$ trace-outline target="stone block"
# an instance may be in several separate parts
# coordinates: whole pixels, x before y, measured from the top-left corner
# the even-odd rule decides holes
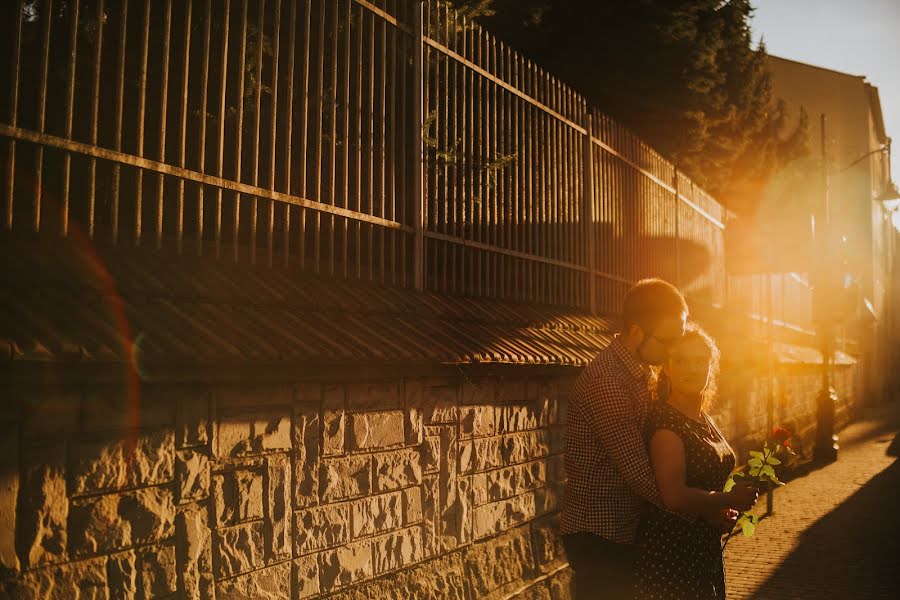
[[[497,407],[489,405],[464,406],[461,409],[462,412],[460,420],[460,437],[463,438],[493,436],[496,432],[496,414]]]
[[[550,597],[554,599],[559,598],[575,598],[575,583],[574,572],[571,568],[567,568],[551,576],[547,581],[547,586],[550,593]]]
[[[352,502],[351,507],[352,539],[402,528],[403,516],[402,494],[396,492],[366,498]]]
[[[516,403],[496,407],[495,414],[495,430],[497,434],[511,433],[532,430],[538,428],[539,416],[533,403],[522,404]]]
[[[549,482],[562,482],[566,480],[564,455],[560,454],[552,455],[547,458],[547,477]]]
[[[374,468],[375,490],[381,492],[394,490],[418,484],[422,479],[421,457],[418,449],[406,449],[396,451],[374,454]]]
[[[426,423],[456,423],[458,418],[458,388],[451,385],[443,386],[426,386],[424,393],[424,418]]]
[[[239,469],[234,471],[214,474],[212,478],[212,495],[216,524],[218,527],[232,525],[248,520],[263,518],[263,473],[259,470]]]
[[[204,447],[198,447],[179,450],[176,451],[175,473],[178,502],[183,503],[207,498],[209,494],[210,482],[210,470],[208,449]]]
[[[266,470],[265,517],[267,522],[266,535],[267,533],[266,546],[270,553],[269,560],[279,560],[291,557],[291,481],[290,459],[285,455],[272,455],[266,459]]]
[[[384,448],[401,445],[405,442],[404,429],[404,417],[402,411],[386,411],[380,412],[358,413],[351,415],[349,433],[351,450],[363,450]]]
[[[535,492],[527,492],[504,501],[506,505],[507,526],[511,527],[522,524],[535,518],[539,514],[537,508],[537,500],[538,494]]]
[[[474,539],[478,540],[501,532],[507,527],[508,519],[506,513],[506,503],[502,501],[481,505],[474,508],[472,513],[473,519],[472,532]]]
[[[458,448],[459,448],[458,457],[459,459],[458,472],[462,474],[470,474],[474,472],[475,466],[474,454],[475,450],[473,440],[469,439],[467,440],[460,440]]]
[[[291,562],[285,562],[231,579],[217,582],[216,587],[216,600],[245,600],[251,598],[258,600],[283,600],[291,597]]]
[[[373,576],[372,544],[368,541],[345,545],[319,554],[319,574],[321,591],[327,593],[348,585],[358,583]]]
[[[165,487],[152,487],[71,500],[70,504],[68,526],[70,555],[81,556],[111,552],[127,547],[160,541],[173,535],[175,512],[172,491]]]
[[[179,508],[175,524],[177,545],[176,550],[176,557],[181,589],[184,597],[194,600],[209,598],[208,589],[212,571],[211,532],[208,523],[208,511],[206,506],[195,504]]]
[[[172,391],[176,402],[176,444],[178,448],[192,447],[209,444],[211,418],[210,420],[211,395],[208,390],[197,388],[180,388]]]
[[[169,542],[142,548],[138,553],[140,579],[143,597],[148,599],[168,596],[176,591],[176,556],[174,543]]]
[[[405,488],[402,492],[403,496],[403,524],[406,526],[420,522],[423,518],[422,503],[422,490],[420,486]]]
[[[174,433],[171,429],[139,434],[133,438],[127,435],[94,441],[78,441],[70,452],[69,469],[72,493],[75,495],[170,482],[174,476]]]
[[[363,496],[369,494],[372,489],[372,462],[370,456],[364,455],[326,459],[321,461],[320,472],[320,500],[325,503]]]
[[[422,533],[420,527],[410,527],[374,539],[372,543],[372,559],[375,575],[379,575],[405,567],[421,561],[423,557],[422,544]]]
[[[422,495],[423,539],[423,550],[426,556],[433,556],[438,554],[440,548],[439,533],[440,489],[440,483],[438,475],[425,475],[421,487]]]
[[[0,569],[19,570],[19,562],[15,545],[16,511],[19,488],[19,448],[18,423],[14,422],[2,422],[0,426],[0,453]]]
[[[45,564],[64,561],[67,547],[69,503],[67,496],[64,465],[64,446],[60,444],[24,448],[19,500],[19,517],[15,525],[16,529],[18,554],[23,567],[30,568]]]
[[[404,383],[404,431],[405,443],[408,445],[417,445],[422,443],[424,427],[424,393],[422,384],[419,382],[409,381]]]
[[[316,556],[306,556],[293,561],[292,575],[294,583],[294,598],[300,600],[313,597],[318,596],[320,592],[318,568],[318,560]]]
[[[109,556],[106,565],[106,573],[110,600],[123,600],[138,597],[138,576],[137,557],[134,549]]]
[[[81,430],[87,432],[114,431],[127,431],[136,428],[149,428],[172,429],[175,419],[175,404],[170,394],[171,388],[160,386],[147,386],[142,388],[140,403],[127,388],[116,386],[102,387],[98,386],[90,389],[85,395],[81,403],[80,422]]]
[[[425,437],[424,445],[422,447],[422,465],[424,473],[433,473],[438,471],[440,467],[440,434],[436,435],[430,435]]]
[[[402,398],[399,381],[376,381],[374,382],[364,382],[349,384],[347,392],[349,411],[389,410],[402,408]]]
[[[559,524],[557,514],[535,520],[531,526],[532,542],[534,553],[536,571],[543,574],[551,570],[566,559],[559,532]]]
[[[294,514],[295,531],[294,538],[294,556],[301,556],[338,545],[344,544],[349,541],[350,519],[350,505],[345,503],[298,510]]]
[[[547,455],[550,450],[549,432],[545,429],[509,434],[501,437],[502,442],[501,451],[503,461],[502,466],[530,461]]]
[[[322,430],[323,442],[322,449],[323,455],[328,456],[343,454],[346,450],[346,405],[345,390],[343,386],[328,386],[323,391],[322,418]]]
[[[291,450],[291,410],[288,406],[268,407],[263,406],[241,407],[222,407],[218,413],[217,436],[217,458],[229,458],[258,455],[274,452],[285,452]]]
[[[316,504],[318,500],[318,473],[320,426],[320,402],[305,402],[294,406],[294,450],[295,454],[294,489],[294,505],[299,507]],[[308,391],[301,397],[306,398],[312,396],[312,392]],[[318,392],[317,397],[321,395],[319,386],[314,386]],[[307,389],[308,385],[300,389]]]
[[[215,531],[215,557],[214,566],[216,578],[220,579],[235,576],[261,567],[265,564],[264,545],[264,526],[262,521],[255,521]]]
[[[99,557],[94,559],[47,567],[25,572],[19,579],[9,582],[10,588],[4,590],[4,585],[0,583],[0,597],[14,598],[18,600],[104,600],[109,598],[107,587],[106,557]]]
[[[467,465],[471,471],[478,472],[490,469],[499,468],[506,464],[503,454],[505,440],[500,436],[488,438],[476,439],[471,442],[472,446],[471,452],[472,456],[471,462]]]
[[[527,528],[517,528],[493,539],[472,545],[468,550],[465,560],[467,567],[473,598],[485,596],[509,584],[520,585],[522,581],[531,577],[533,572],[532,553],[530,538]]]
[[[406,569],[395,572],[388,577],[381,577],[365,585],[347,590],[329,597],[333,600],[462,600],[469,597],[461,552],[455,552]]]
[[[514,496],[541,486],[546,482],[546,463],[541,460],[487,472],[486,477],[487,497],[488,501],[496,501]]]

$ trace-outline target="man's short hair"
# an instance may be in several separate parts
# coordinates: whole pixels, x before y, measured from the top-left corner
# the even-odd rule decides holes
[[[638,325],[646,333],[652,332],[659,324],[663,320],[667,318],[682,318],[688,314],[687,304],[683,296],[675,286],[664,280],[656,278],[650,278],[641,280],[631,287],[625,296],[623,304],[623,323],[625,331],[632,325]]]

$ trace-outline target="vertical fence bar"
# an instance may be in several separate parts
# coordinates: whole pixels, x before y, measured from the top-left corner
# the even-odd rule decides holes
[[[270,142],[269,155],[269,190],[276,191],[276,155],[277,133],[278,96],[280,46],[281,16],[281,0],[275,0],[275,12],[273,22],[273,39],[272,44],[273,52],[271,78],[272,76],[270,108],[271,112],[269,127]],[[267,247],[267,265],[271,268],[273,264],[275,216],[275,201],[268,199]]]
[[[363,68],[361,64],[356,70],[356,92],[355,111],[356,115],[354,137],[356,143],[355,184],[355,211],[362,212],[362,199],[363,189],[362,182],[364,153],[363,148],[363,129],[364,125],[363,116]],[[362,275],[362,228],[361,221],[354,221],[356,278],[360,279]],[[365,15],[360,8],[356,39],[357,58],[361,63],[363,59],[363,34]]]
[[[413,145],[412,202],[412,218],[414,231],[413,252],[413,277],[414,288],[419,291],[424,290],[424,227],[423,214],[424,196],[423,192],[424,172],[424,151],[422,130],[423,120],[423,94],[424,90],[423,67],[424,50],[423,23],[423,3],[417,0],[413,6],[413,75],[412,79],[413,91],[413,101],[411,113],[411,121]]]
[[[65,139],[72,139],[72,134],[77,53],[77,44],[79,12],[80,4],[79,0],[70,0],[70,24],[67,75],[65,130]],[[70,177],[71,167],[71,153],[67,150],[63,155],[61,226],[61,232],[64,237],[68,234]]]
[[[301,37],[304,41],[302,56],[301,80],[302,84],[301,123],[299,137],[300,143],[298,165],[300,170],[298,186],[299,192],[304,198],[308,198],[308,167],[309,101],[309,85],[311,14],[312,0],[304,0],[305,10],[304,8],[303,31]],[[306,221],[307,213],[305,208],[300,208],[299,239],[299,261],[302,269],[306,267]]]
[[[390,126],[387,150],[389,167],[387,171],[390,214],[388,218],[397,222],[397,206],[396,165],[397,161],[396,146],[396,137],[398,130],[395,112],[395,100],[399,92],[397,86],[397,39],[400,34],[400,27],[393,27],[390,38],[390,51],[389,55],[390,67],[389,75],[390,89],[388,96],[391,108],[389,112],[390,120]],[[390,260],[391,282],[394,286],[397,282],[397,238],[400,233],[391,230],[390,234]],[[392,0],[391,4],[392,14],[398,17],[396,0]]]
[[[144,157],[144,126],[146,106],[147,69],[149,49],[149,36],[151,7],[150,0],[144,0],[143,26],[139,78],[139,90],[137,124],[137,157]],[[135,245],[140,245],[142,230],[143,188],[143,169],[138,168],[136,174],[137,180],[136,187],[135,210],[134,241]]]
[[[102,62],[102,52],[103,32],[105,21],[105,0],[98,0],[97,8],[96,37],[93,59],[92,100],[90,130],[90,143],[96,146],[98,138],[99,105],[100,93],[100,85]],[[92,239],[95,233],[96,161],[95,157],[89,158],[88,181],[88,236]]]
[[[378,217],[386,218],[385,198],[386,184],[386,159],[385,124],[387,116],[386,104],[387,67],[386,63],[387,25],[386,21],[382,17],[379,28],[380,38],[378,55],[379,91],[377,100],[379,117],[378,172],[378,195],[380,204]],[[384,227],[378,229],[380,268],[380,282],[385,284],[386,259],[385,255],[388,243]]]
[[[221,66],[219,93],[219,113],[216,173],[218,177],[222,178],[224,169],[224,148],[227,86],[228,54],[228,43],[230,19],[230,0],[224,0],[223,12],[224,16],[222,31]],[[216,258],[221,257],[221,235],[222,225],[223,191],[222,187],[216,187],[215,241]]]
[[[407,57],[410,45],[410,37],[404,34],[399,37],[401,41],[400,54],[402,58],[400,72],[400,106],[399,117],[396,122],[400,125],[395,127],[399,135],[398,149],[399,163],[398,176],[400,183],[400,197],[397,201],[399,208],[399,222],[407,225],[407,206],[410,196],[410,192],[407,168],[409,160],[407,142],[409,138],[405,131],[407,123],[407,92],[408,88],[407,65]],[[404,233],[400,245],[400,267],[401,285],[406,287],[411,276],[409,267],[407,263],[407,241]],[[409,14],[408,9],[405,14]]]
[[[184,31],[184,54],[182,68],[182,93],[180,111],[179,164],[184,169],[186,161],[186,134],[187,130],[189,83],[191,37],[193,0],[186,0],[185,4]],[[183,178],[178,178],[176,240],[178,254],[183,251],[184,198],[185,182]],[[201,109],[201,118],[205,123],[205,104]]]
[[[166,142],[169,66],[171,23],[172,0],[166,0],[165,25],[163,43],[163,60],[161,70],[161,86],[159,116],[159,159],[163,164],[166,160],[165,155]],[[159,173],[158,178],[156,226],[156,247],[160,249],[162,245],[163,227],[164,175]]]
[[[353,0],[347,0],[346,4],[347,8],[344,23],[345,27],[344,40],[344,62],[341,77],[343,88],[341,130],[341,138],[343,143],[342,164],[342,188],[343,206],[349,209],[350,183],[350,154],[351,150],[350,127],[350,109],[351,95],[350,91],[351,75],[350,65],[352,61],[352,20]],[[342,276],[347,278],[349,270],[349,227],[348,218],[340,219],[341,229],[341,252]]]
[[[19,0],[15,7],[15,21],[11,70],[11,83],[9,91],[10,96],[9,105],[9,122],[12,127],[17,127],[20,66],[21,56],[21,46],[24,0]],[[11,137],[8,141],[8,151],[6,201],[6,229],[12,229],[14,216],[14,205],[16,142]]]
[[[296,30],[296,16],[297,0],[290,0],[288,43],[288,56],[286,102],[284,160],[284,177],[283,192],[292,195],[292,148],[293,106]],[[291,206],[287,203],[284,207],[283,240],[284,249],[283,264],[286,269],[289,265],[290,253]]]
[[[673,168],[673,175],[672,186],[674,190],[673,194],[674,210],[674,237],[675,246],[674,250],[675,272],[675,286],[681,289],[681,277],[680,238],[681,234],[680,227],[680,211],[679,184],[679,173],[677,168]]]
[[[315,140],[314,145],[315,157],[313,169],[313,174],[315,178],[315,201],[322,202],[323,191],[322,178],[323,163],[322,159],[323,147],[323,103],[324,85],[323,81],[325,69],[324,59],[325,13],[327,3],[323,0],[319,4],[317,35],[316,71],[315,126]],[[312,217],[314,228],[313,234],[314,252],[314,272],[318,274],[321,269],[321,215],[320,211],[314,211]]]
[[[128,4],[128,0],[122,0],[121,22],[119,27],[116,102],[115,110],[114,147],[115,151],[121,151],[122,139],[122,127],[124,103],[124,78]],[[120,186],[120,166],[117,162],[113,164],[112,183],[111,233],[113,245],[118,242],[119,214]]]
[[[199,116],[200,120],[198,168],[200,172],[206,173],[206,148],[208,83],[210,48],[212,0],[206,0],[205,9],[204,36],[203,42],[201,76],[201,88]],[[198,255],[202,255],[203,245],[204,221],[204,188],[203,184],[197,184],[197,249]]]
[[[259,181],[260,129],[261,111],[262,81],[262,72],[264,37],[265,0],[257,0],[256,49],[256,55],[254,59],[255,88],[254,93],[254,116],[251,164],[251,184],[257,188]],[[255,264],[256,260],[257,231],[258,221],[258,197],[254,195],[250,203],[250,254],[251,264]]]
[[[53,9],[52,8],[52,0],[47,0],[44,9],[42,39],[42,49],[38,105],[38,132],[43,134],[45,126],[46,105],[49,65],[50,38]],[[34,198],[33,231],[40,231],[43,164],[44,149],[43,144],[38,144],[36,151]]]
[[[243,121],[245,86],[246,56],[248,20],[248,0],[243,0],[242,5],[239,37],[240,41],[238,56],[237,108],[235,123],[235,146],[234,181],[242,182]],[[236,263],[239,258],[239,242],[241,193],[235,191],[232,230],[232,238],[233,258]]]
[[[330,74],[330,95],[329,99],[330,109],[330,155],[329,204],[336,205],[337,185],[337,111],[338,89],[339,10],[338,2],[334,2],[329,27],[332,36]],[[329,250],[328,264],[329,268],[329,274],[333,276],[335,271],[335,258],[337,243],[336,221],[334,215],[328,215],[327,220],[328,228]]]

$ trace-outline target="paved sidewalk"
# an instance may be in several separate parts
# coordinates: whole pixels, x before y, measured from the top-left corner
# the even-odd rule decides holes
[[[900,434],[900,403],[899,399],[882,407],[868,410],[840,434],[841,448],[837,462],[794,479],[776,491],[773,514],[763,519],[752,538],[734,537],[725,549],[729,600],[748,599],[759,600],[900,599]],[[765,509],[765,498],[761,498],[758,507],[761,512]]]

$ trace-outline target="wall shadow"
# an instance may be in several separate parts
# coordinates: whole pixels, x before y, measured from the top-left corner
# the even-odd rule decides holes
[[[900,572],[897,561],[900,556],[900,522],[892,515],[900,503],[900,461],[895,461],[843,503],[808,529],[801,537],[798,546],[752,597],[756,600],[783,598],[845,599],[850,598],[900,598]],[[888,455],[897,456],[899,433],[887,449]]]

